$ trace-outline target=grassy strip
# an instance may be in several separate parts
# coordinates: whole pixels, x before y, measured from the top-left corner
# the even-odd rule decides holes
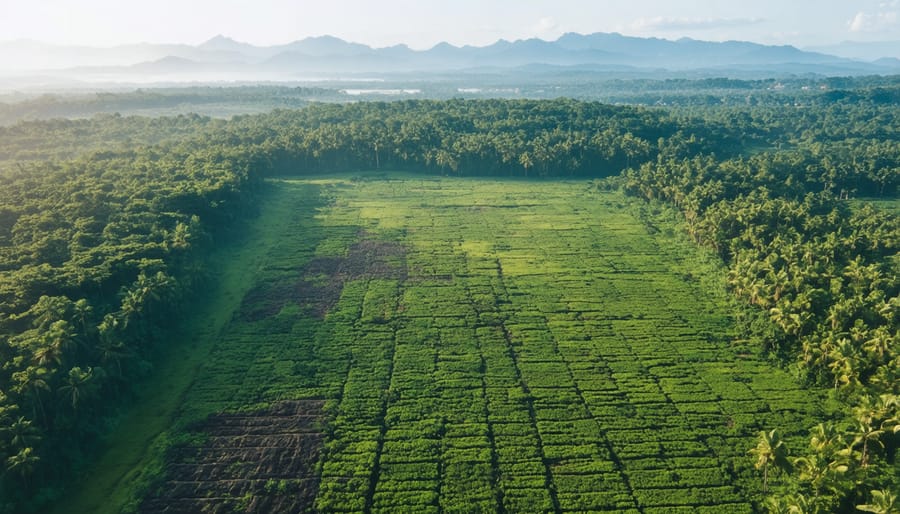
[[[171,342],[164,359],[159,362],[152,376],[142,387],[143,391],[106,440],[105,451],[73,484],[52,512],[56,514],[89,514],[116,513],[132,504],[138,491],[162,471],[162,459],[176,411],[181,405],[185,393],[206,361],[222,330],[238,307],[245,293],[254,284],[255,270],[261,265],[268,250],[279,238],[283,223],[290,215],[293,196],[285,185],[278,185],[265,200],[260,217],[248,223],[245,233],[215,252],[210,258],[209,265],[216,276],[206,300],[188,320],[179,339]]]

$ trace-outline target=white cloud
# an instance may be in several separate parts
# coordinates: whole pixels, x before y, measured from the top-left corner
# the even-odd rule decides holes
[[[682,17],[676,18],[659,16],[650,18],[641,18],[633,22],[630,27],[634,30],[641,31],[673,31],[696,30],[709,30],[732,27],[745,26],[758,24],[763,22],[764,20],[760,18],[690,18]]]
[[[898,25],[898,21],[900,21],[900,17],[896,11],[887,11],[889,12],[870,13],[858,12],[853,19],[848,22],[849,28],[851,32],[883,32],[895,29]],[[895,4],[898,2],[891,2]]]
[[[538,21],[533,28],[533,31],[538,37],[546,39],[552,39],[560,36],[563,32],[559,23],[553,17],[545,17],[538,20]]]

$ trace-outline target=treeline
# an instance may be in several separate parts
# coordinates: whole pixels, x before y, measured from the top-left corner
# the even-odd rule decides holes
[[[21,166],[22,161],[70,159],[93,152],[133,151],[165,143],[200,139],[204,133],[219,129],[225,124],[224,120],[216,120],[192,114],[160,118],[152,118],[133,116],[122,116],[116,113],[98,115],[88,119],[79,120],[57,119],[42,121],[21,122],[8,127],[0,127],[0,170]]]
[[[546,71],[522,69],[506,76],[462,75],[459,81],[449,81],[440,76],[424,77],[413,80],[400,75],[375,84],[375,88],[399,90],[413,88],[421,91],[417,98],[446,100],[456,98],[518,98],[551,100],[562,97],[629,105],[657,105],[719,109],[728,106],[776,107],[794,106],[823,107],[839,103],[872,103],[882,105],[896,104],[900,96],[896,76],[827,77],[783,77],[779,79],[689,78],[637,78],[631,73],[613,73],[574,69]],[[0,126],[14,124],[21,120],[35,120],[61,117],[80,118],[102,113],[161,115],[191,111],[223,116],[249,112],[265,112],[279,108],[301,108],[313,102],[345,103],[351,101],[385,99],[381,94],[347,95],[346,88],[372,87],[361,83],[336,80],[319,82],[316,86],[243,85],[229,86],[154,87],[128,91],[30,95],[19,93],[0,95]]]
[[[146,373],[167,334],[204,277],[203,255],[211,236],[246,215],[264,175],[383,168],[462,174],[499,174],[517,176],[563,176],[611,174],[626,165],[640,163],[659,154],[685,155],[704,149],[722,137],[715,132],[670,121],[664,112],[572,102],[490,101],[426,102],[320,105],[301,111],[278,111],[269,115],[240,117],[228,122],[195,116],[155,119],[103,116],[88,120],[22,123],[2,130],[5,167],[0,175],[0,457],[4,472],[0,481],[0,509],[14,512],[38,509],[77,464],[88,457],[92,442],[106,430],[106,417]],[[71,160],[57,160],[79,151],[88,152]]]
[[[591,177],[614,175],[622,168],[657,158],[659,154],[682,156],[705,152],[721,151],[733,156],[744,148],[740,137],[733,131],[708,124],[696,118],[675,119],[663,110],[631,107],[615,107],[597,103],[568,100],[538,101],[525,100],[445,101],[424,101],[363,103],[347,105],[318,105],[298,111],[277,111],[271,115],[239,117],[217,136],[220,141],[258,145],[271,158],[274,171],[288,174],[367,169],[389,169],[466,176],[567,177]]]
[[[254,163],[238,148],[189,152],[149,150],[111,155],[98,153],[63,163],[42,162],[26,164],[0,175],[0,459],[4,469],[0,485],[0,512],[37,510],[53,491],[45,486],[64,482],[73,465],[84,460],[92,442],[109,429],[105,424],[112,407],[129,396],[133,383],[151,371],[152,361],[206,275],[201,261],[212,232],[245,215],[259,178],[250,171]]]
[[[630,169],[622,179],[629,193],[671,202],[683,211],[693,238],[718,250],[731,265],[733,289],[758,309],[750,334],[763,346],[783,356],[800,355],[800,368],[809,380],[831,384],[858,406],[873,406],[863,417],[869,432],[842,430],[848,465],[835,486],[812,485],[812,467],[800,475],[791,492],[808,495],[823,508],[848,505],[897,482],[889,471],[897,441],[885,432],[893,430],[898,382],[896,254],[900,240],[896,219],[871,210],[851,208],[843,198],[864,194],[895,196],[900,167],[895,106],[845,101],[814,109],[678,110],[621,107],[562,99],[551,101],[509,100],[327,104],[217,121],[195,115],[156,119],[103,116],[88,120],[23,123],[1,130],[0,221],[0,456],[6,469],[0,481],[7,510],[36,508],[104,430],[104,417],[147,369],[166,329],[202,279],[204,241],[247,214],[261,180],[268,175],[383,169],[470,176],[553,177],[605,177]]]
[[[102,113],[167,110],[172,109],[199,109],[216,105],[245,106],[260,106],[262,111],[277,108],[300,108],[315,100],[335,100],[340,96],[338,90],[317,87],[247,86],[227,87],[189,87],[140,89],[128,92],[99,92],[87,94],[49,94],[7,102],[0,101],[0,126],[13,124],[21,120],[34,120],[64,117],[76,118]]]
[[[889,105],[898,101],[900,93],[896,77],[871,76],[867,77],[787,77],[779,79],[747,80],[723,78],[654,80],[650,79],[617,80],[568,86],[575,91],[566,91],[567,96],[574,93],[577,98],[595,98],[610,102],[637,105],[662,105],[670,107],[716,109],[729,108],[764,108],[809,107],[820,108],[842,103]]]
[[[732,155],[742,150],[743,143],[737,132],[687,116],[673,117],[659,109],[615,107],[593,102],[512,100],[371,102],[352,104],[317,104],[301,110],[279,110],[270,114],[237,116],[229,122],[193,115],[164,118],[124,117],[106,114],[87,120],[61,120],[26,122],[0,130],[4,143],[0,151],[0,162],[47,158],[66,158],[88,150],[118,150],[160,144],[176,147],[254,147],[268,157],[276,173],[308,173],[379,168],[472,175],[541,176],[591,176],[616,174],[620,168],[654,158],[659,152],[677,156],[717,150]]]
[[[832,386],[836,398],[848,404],[846,419],[812,428],[809,448],[786,448],[775,427],[761,434],[758,448],[751,449],[767,482],[771,470],[782,469],[786,475],[767,505],[771,512],[851,512],[858,506],[883,509],[900,483],[896,458],[900,428],[900,356],[897,345],[900,283],[900,262],[896,258],[900,245],[900,219],[869,206],[852,204],[845,199],[859,193],[895,197],[900,171],[897,139],[881,139],[882,127],[873,127],[869,133],[857,128],[854,140],[829,137],[835,126],[811,126],[791,150],[761,153],[749,158],[720,160],[702,156],[682,160],[661,158],[626,172],[622,178],[625,191],[643,198],[668,202],[682,211],[688,232],[697,243],[715,249],[729,266],[729,288],[749,306],[745,317],[747,336],[761,348],[791,363],[808,383]],[[843,125],[852,127],[862,121],[847,115]]]

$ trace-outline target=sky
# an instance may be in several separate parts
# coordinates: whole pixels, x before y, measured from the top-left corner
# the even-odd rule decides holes
[[[900,41],[900,0],[627,0],[252,0],[0,0],[0,41],[27,39],[59,44],[101,46],[146,42],[198,44],[218,34],[260,46],[286,43],[311,36],[330,35],[376,47],[405,43],[416,49],[425,49],[443,41],[458,45],[486,46],[501,38],[511,40],[535,37],[552,41],[565,32],[618,32],[626,35],[672,39],[684,37],[713,41],[744,40],[767,44],[789,44],[801,47],[835,44],[844,41]]]

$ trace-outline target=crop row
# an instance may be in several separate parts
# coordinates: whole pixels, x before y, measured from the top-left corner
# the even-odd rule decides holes
[[[186,402],[192,412],[209,413],[298,398],[325,399],[324,446],[318,467],[321,480],[314,507],[322,512],[557,512],[615,511],[620,512],[747,512],[762,483],[745,452],[762,426],[802,427],[818,414],[812,397],[785,374],[731,346],[732,330],[726,311],[696,281],[685,278],[692,263],[668,246],[668,235],[649,235],[642,224],[617,204],[625,200],[615,195],[580,200],[581,186],[561,183],[549,189],[529,183],[455,182],[419,180],[349,183],[329,191],[340,199],[315,219],[285,230],[285,238],[260,271],[281,309],[259,320],[235,318]],[[342,280],[341,294],[322,317],[282,298],[292,289],[276,285]],[[360,247],[375,253],[402,247],[403,253],[376,257],[378,272],[335,266],[335,276],[314,275],[303,263],[318,259],[352,259]],[[491,207],[501,197],[506,207]]]

